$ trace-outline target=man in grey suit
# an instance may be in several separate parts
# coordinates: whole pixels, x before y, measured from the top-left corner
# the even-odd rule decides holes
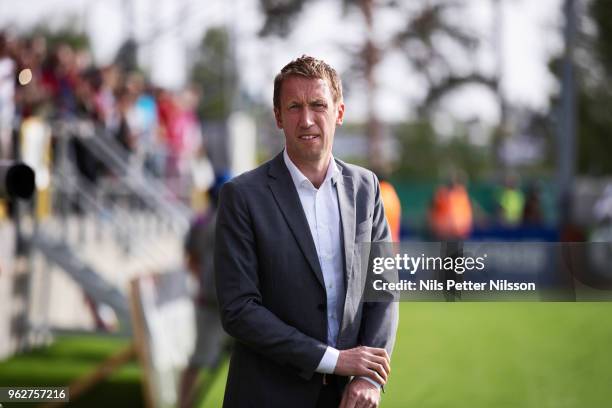
[[[332,147],[336,125],[342,125],[344,110],[341,83],[336,71],[323,61],[307,56],[303,56],[287,64],[276,77],[274,85],[274,112],[277,125],[285,134],[285,149],[272,160],[227,182],[221,193],[217,225],[215,255],[216,286],[223,326],[227,332],[237,340],[231,359],[224,400],[224,407],[343,407],[378,407],[381,389],[390,374],[390,357],[398,323],[398,304],[393,302],[362,302],[364,280],[361,275],[359,242],[391,241],[381,199],[378,181],[371,171],[332,158]]]

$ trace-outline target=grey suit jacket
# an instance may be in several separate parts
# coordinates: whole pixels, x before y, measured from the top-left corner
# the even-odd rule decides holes
[[[315,247],[299,197],[281,153],[269,162],[226,183],[221,191],[216,231],[215,262],[216,285],[222,322],[226,331],[237,340],[231,359],[224,401],[224,407],[314,407],[322,384],[322,375],[314,372],[326,349],[327,328],[326,297],[323,278]],[[390,234],[381,200],[378,181],[371,171],[336,160],[342,174],[336,185],[341,217],[346,292],[337,348],[342,350],[361,345],[385,348],[391,355],[398,323],[398,304],[391,302],[363,303],[362,298],[364,281],[360,276],[360,242],[390,241]],[[347,383],[346,377],[340,386]]]

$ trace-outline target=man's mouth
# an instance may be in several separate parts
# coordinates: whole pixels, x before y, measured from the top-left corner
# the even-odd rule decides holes
[[[312,140],[319,137],[318,135],[302,135],[298,137],[300,138],[298,139],[305,140]]]

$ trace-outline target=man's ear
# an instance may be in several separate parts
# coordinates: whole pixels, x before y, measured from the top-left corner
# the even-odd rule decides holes
[[[279,129],[283,129],[281,114],[279,108],[274,108],[274,114],[276,122],[276,124]]]
[[[338,106],[338,111],[336,123],[338,125],[342,125],[344,116],[345,105],[341,102]]]

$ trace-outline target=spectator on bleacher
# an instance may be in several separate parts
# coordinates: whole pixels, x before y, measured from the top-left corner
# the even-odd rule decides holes
[[[167,156],[164,162],[164,173],[167,178],[175,177],[178,175],[177,158],[178,143],[179,137],[176,122],[179,112],[179,108],[174,97],[169,91],[158,88],[156,92],[156,98],[161,137],[165,147]]]
[[[160,176],[161,168],[156,159],[160,154],[160,146],[158,134],[158,128],[157,105],[155,99],[152,94],[148,89],[144,76],[139,73],[132,73],[128,75],[126,86],[134,97],[134,101],[130,107],[127,115],[129,125],[136,141],[136,156],[139,166],[144,170],[156,176]]]
[[[76,112],[76,98],[75,91],[80,74],[77,60],[74,50],[67,44],[60,44],[52,54],[50,55],[43,73],[43,81],[45,85],[50,92],[58,117],[64,119],[73,118]]]
[[[99,67],[94,65],[87,50],[74,48],[66,42],[47,47],[47,39],[41,36],[23,37],[1,35],[0,40],[0,156],[7,157],[13,154],[11,144],[13,118],[25,119],[37,112],[37,117],[55,129],[56,122],[70,125],[75,119],[93,124],[97,137],[108,137],[119,142],[131,156],[130,164],[137,170],[146,169],[150,174],[172,180],[171,186],[182,197],[186,197],[189,176],[194,173],[194,168],[202,169],[203,156],[201,124],[195,112],[200,97],[196,88],[187,88],[181,92],[172,92],[161,89],[153,93],[141,73],[125,72],[116,64]],[[78,173],[93,186],[105,167],[75,135],[66,135],[70,137],[70,160],[74,159]],[[52,145],[57,148],[58,133],[52,133]],[[24,82],[15,87],[20,71]],[[81,127],[68,126],[59,128],[81,129]]]
[[[46,40],[42,37],[36,37],[29,40],[18,40],[14,42],[14,48],[13,53],[16,57],[17,65],[18,63],[17,73],[20,77],[19,81],[20,85],[16,88],[15,97],[17,114],[23,118],[30,116],[34,110],[42,105],[46,105],[49,115],[52,114],[52,110],[53,104],[51,100],[49,90],[44,86],[43,77],[43,71],[44,63],[47,57]]]
[[[201,156],[203,139],[200,122],[197,116],[196,111],[200,98],[200,93],[193,85],[180,92],[178,100],[179,110],[176,124],[178,133],[177,148],[179,174],[183,176],[187,174],[190,170],[191,164],[194,160]]]
[[[133,126],[130,122],[130,113],[136,98],[136,94],[135,96],[128,87],[124,86],[120,90],[117,95],[118,127],[115,133],[115,139],[124,150],[128,158],[137,150],[138,144],[137,136],[133,130]]]
[[[116,130],[118,126],[118,115],[116,107],[115,91],[119,89],[120,75],[117,66],[113,64],[103,67],[100,71],[100,84],[96,88],[95,102],[98,115],[105,129],[111,131],[111,132]]]

